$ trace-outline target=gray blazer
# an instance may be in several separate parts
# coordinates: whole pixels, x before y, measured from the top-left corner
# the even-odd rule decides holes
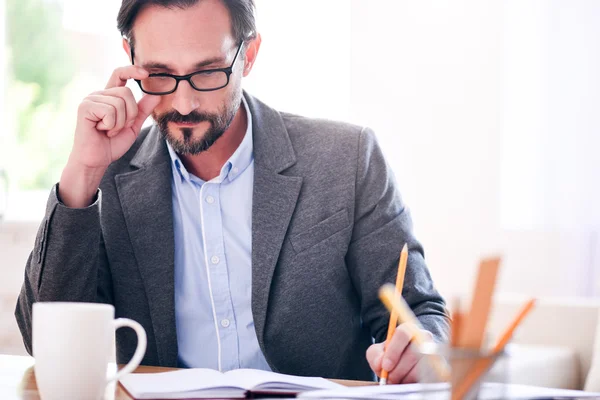
[[[410,251],[403,295],[423,325],[440,341],[447,338],[448,320],[444,301],[435,289],[424,261],[422,248],[413,235],[411,219],[395,186],[394,179],[371,130],[343,123],[310,119],[278,112],[245,93],[253,118],[255,167],[252,219],[252,308],[259,345],[272,369],[284,373],[338,378],[370,380],[373,376],[365,357],[365,351],[373,341],[384,341],[390,315],[378,299],[378,290],[385,282],[395,282],[401,246],[407,241]],[[26,267],[24,281],[15,313],[27,350],[31,352],[31,312],[33,303],[39,301],[103,302],[115,305],[116,317],[132,318],[143,325],[148,335],[148,346],[142,364],[175,367],[179,363],[174,305],[174,240],[171,191],[171,163],[167,148],[155,127],[143,131],[134,145],[121,159],[111,164],[102,180],[97,201],[86,209],[71,209],[59,203],[56,187],[52,190],[46,212]],[[130,329],[117,332],[117,361],[126,363],[135,351],[136,337]]]

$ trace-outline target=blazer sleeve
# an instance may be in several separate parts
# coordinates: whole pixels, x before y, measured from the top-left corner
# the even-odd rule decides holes
[[[395,283],[400,253],[404,243],[408,244],[409,254],[403,290],[402,294],[425,329],[432,333],[436,341],[444,342],[448,339],[449,319],[444,300],[435,288],[425,262],[423,248],[414,236],[410,214],[397,190],[393,174],[386,163],[381,150],[372,131],[366,128],[360,133],[357,158],[355,211],[353,232],[346,260],[352,280],[360,296],[362,320],[369,328],[376,341],[381,342],[385,340],[389,318],[389,313],[378,298],[379,288],[386,283]]]
[[[111,277],[101,230],[100,217],[101,191],[99,191],[95,202],[87,208],[79,209],[70,208],[61,203],[57,195],[58,185],[54,185],[47,203],[46,213],[37,234],[33,250],[30,254],[25,268],[24,281],[16,304],[15,316],[27,351],[32,355],[32,306],[34,302],[47,301],[92,302],[113,303]]]

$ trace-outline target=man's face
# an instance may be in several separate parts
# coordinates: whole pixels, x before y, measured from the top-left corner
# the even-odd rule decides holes
[[[135,40],[135,64],[144,67],[151,73],[167,73],[175,75],[185,75],[201,70],[230,67],[238,47],[231,33],[231,23],[227,8],[218,0],[202,0],[195,5],[185,9],[171,9],[155,6],[146,7],[138,14],[133,29]],[[224,132],[228,128],[240,105],[242,93],[241,84],[245,61],[244,46],[235,63],[228,85],[216,91],[202,92],[195,90],[187,81],[180,81],[177,89],[174,93],[162,96],[162,100],[152,115],[159,126],[163,135],[179,154],[197,154],[208,149]]]

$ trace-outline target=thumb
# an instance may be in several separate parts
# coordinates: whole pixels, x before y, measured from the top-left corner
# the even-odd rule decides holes
[[[161,98],[160,96],[150,95],[144,95],[138,104],[138,114],[132,126],[132,129],[137,137],[141,129],[143,124],[148,117],[157,106],[160,102]]]

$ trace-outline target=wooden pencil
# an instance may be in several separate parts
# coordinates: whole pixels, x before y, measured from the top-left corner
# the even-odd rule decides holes
[[[481,360],[475,364],[471,370],[453,393],[453,399],[463,399],[473,386],[491,366],[492,362],[492,358],[487,358]],[[493,354],[496,355],[503,351],[505,347],[511,339],[515,331],[525,318],[531,311],[535,307],[536,299],[530,299],[519,311],[516,316],[503,333],[493,349]]]
[[[396,281],[396,292],[401,295],[403,290],[404,280],[406,269],[408,257],[408,248],[406,243],[402,249],[400,256]],[[392,309],[391,313],[388,327],[387,336],[384,346],[384,351],[387,350],[387,347],[391,341],[397,326],[398,322],[398,316],[396,311]],[[382,369],[380,380],[380,385],[386,385],[388,376],[389,371]]]

